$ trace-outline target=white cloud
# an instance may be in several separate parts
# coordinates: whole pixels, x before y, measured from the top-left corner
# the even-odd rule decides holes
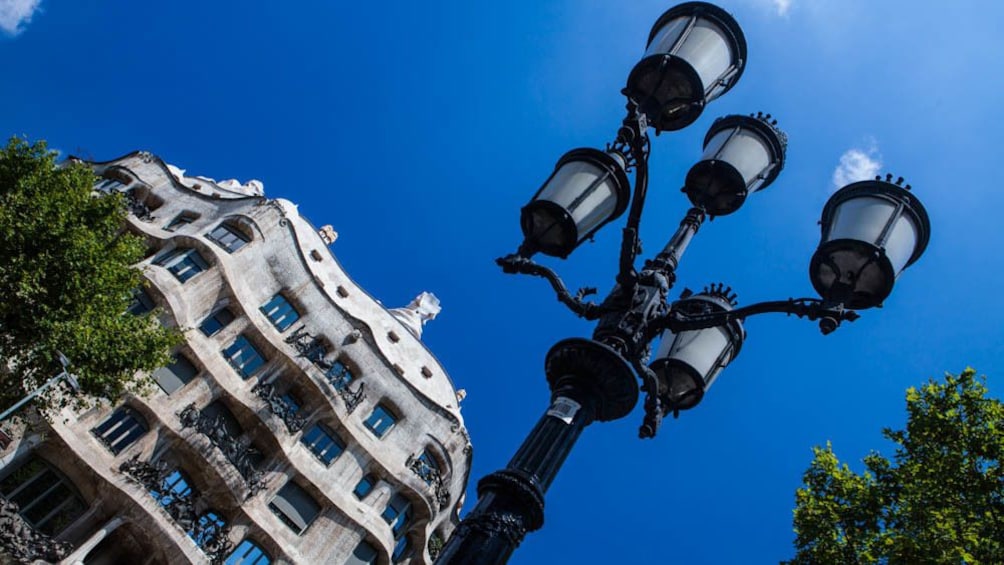
[[[15,36],[22,32],[40,6],[41,0],[0,0],[0,31],[10,36]]]
[[[867,148],[852,148],[846,151],[840,158],[839,163],[832,175],[833,188],[838,189],[853,182],[874,178],[879,172],[882,166],[881,157],[878,152],[877,144],[872,140]]]
[[[794,0],[745,0],[746,4],[753,6],[762,10],[768,10],[781,17],[787,17],[792,6]]]

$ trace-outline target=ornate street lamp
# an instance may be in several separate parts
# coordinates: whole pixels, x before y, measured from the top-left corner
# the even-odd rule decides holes
[[[634,68],[629,76],[624,94],[639,104],[641,110],[657,132],[679,130],[691,124],[699,117],[707,103],[728,91],[737,82],[745,67],[747,46],[743,32],[733,17],[717,6],[703,2],[688,2],[673,7],[662,15],[653,26],[644,56]]]
[[[703,158],[692,166],[686,177],[684,191],[694,206],[700,208],[711,216],[722,216],[738,210],[749,193],[766,188],[775,180],[783,168],[787,142],[787,136],[777,128],[777,122],[769,115],[759,113],[754,116],[733,115],[717,119],[709,130],[705,138]]]
[[[559,300],[580,317],[598,322],[591,338],[569,338],[556,343],[546,355],[545,372],[551,391],[551,404],[506,467],[478,482],[478,503],[442,548],[437,565],[496,565],[505,563],[526,534],[543,526],[544,496],[584,428],[594,421],[610,421],[629,415],[644,391],[644,417],[638,433],[643,438],[654,437],[664,416],[696,407],[718,376],[738,354],[745,338],[744,319],[763,313],[783,313],[816,321],[824,335],[859,317],[853,309],[877,306],[890,294],[895,277],[921,256],[929,236],[929,222],[921,204],[901,181],[877,180],[852,184],[835,193],[823,210],[821,243],[811,261],[810,278],[822,299],[806,298],[764,302],[738,307],[732,289],[716,284],[697,294],[684,290],[678,301],[669,297],[683,253],[707,216],[722,216],[738,211],[748,195],[773,183],[784,166],[787,138],[770,115],[728,116],[716,120],[705,137],[703,157],[689,170],[683,190],[693,204],[664,248],[637,271],[640,221],[648,186],[649,127],[657,132],[679,129],[694,121],[707,102],[726,92],[740,76],[746,59],[746,43],[736,22],[720,8],[701,2],[689,2],[668,10],[654,26],[646,55],[632,72],[625,91],[628,112],[614,141],[604,149],[578,149],[563,155],[552,174],[521,212],[524,240],[517,252],[497,260],[504,272],[539,276],[549,281]],[[596,289],[582,289],[573,295],[553,270],[532,260],[536,252],[565,258],[583,241],[627,210],[615,286],[599,304],[584,299]],[[661,335],[661,341],[649,364],[652,342]]]
[[[915,262],[925,250],[930,235],[930,224],[926,211],[920,202],[910,191],[910,185],[902,186],[902,176],[893,184],[891,174],[883,181],[880,176],[873,180],[853,183],[835,192],[824,207],[821,223],[822,240],[811,261],[810,276],[813,286],[825,300],[845,303],[848,308],[863,309],[880,305],[889,295],[896,279],[905,268]]]
[[[733,319],[724,324],[708,328],[689,330],[675,333],[671,330],[665,331],[650,367],[657,377],[659,401],[669,410],[675,412],[692,408],[700,402],[706,391],[725,367],[737,356],[745,338],[745,331],[739,319]],[[677,309],[690,315],[727,312],[733,310],[736,305],[735,297],[730,288],[726,289],[719,285],[696,295],[686,297],[677,303]],[[645,437],[654,436],[655,429],[643,431]]]
[[[630,184],[624,166],[624,157],[616,152],[609,153],[590,148],[580,148],[568,152],[558,161],[555,170],[530,202],[522,209],[521,224],[525,239],[524,254],[529,255],[536,251],[564,258],[600,228],[623,213],[630,199]]]

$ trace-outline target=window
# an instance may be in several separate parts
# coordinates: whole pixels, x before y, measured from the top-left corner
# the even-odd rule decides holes
[[[103,193],[108,193],[125,190],[126,184],[118,180],[110,178],[103,178],[94,184],[94,190]]]
[[[248,237],[229,224],[225,223],[219,225],[207,234],[206,237],[219,245],[229,253],[233,253],[241,248],[251,240]]]
[[[343,389],[355,379],[355,377],[345,364],[337,360],[333,362],[331,367],[326,373],[326,377],[331,385],[337,390]]]
[[[265,360],[261,353],[257,350],[246,336],[240,335],[230,346],[223,350],[223,355],[229,362],[234,369],[245,379],[249,378],[264,364]]]
[[[5,499],[18,505],[18,512],[25,521],[38,531],[50,536],[58,534],[85,512],[86,506],[71,484],[39,457],[33,456],[0,481],[0,493]]]
[[[421,455],[417,458],[415,468],[416,472],[425,483],[431,485],[435,479],[440,475],[440,468],[435,458],[430,454],[428,450],[424,450]]]
[[[133,443],[148,431],[148,427],[143,418],[135,411],[127,407],[120,407],[111,414],[107,419],[92,430],[99,440],[107,446],[112,453],[117,454]]]
[[[269,505],[270,509],[289,527],[298,534],[302,534],[317,516],[320,512],[320,506],[307,492],[293,481],[289,481],[277,494]]]
[[[332,431],[322,424],[315,424],[301,437],[301,443],[307,447],[320,461],[326,465],[330,465],[333,460],[344,451],[345,446],[341,439]]]
[[[200,548],[205,550],[217,546],[220,539],[225,533],[227,526],[227,522],[215,512],[211,511],[207,511],[200,515],[195,523],[187,533]]]
[[[301,404],[298,399],[294,396],[292,392],[286,392],[280,396],[287,406],[292,414],[295,414],[299,412],[301,408]]]
[[[356,497],[361,500],[365,498],[373,489],[378,479],[372,474],[367,474],[358,482],[353,492]]]
[[[381,404],[376,406],[371,414],[364,422],[365,426],[373,432],[378,437],[382,438],[396,423],[397,419],[386,407]]]
[[[410,521],[413,513],[410,502],[402,494],[395,494],[390,500],[382,514],[383,518],[391,527],[393,533],[396,539],[402,533]]]
[[[409,555],[410,541],[406,536],[402,536],[395,545],[391,558],[393,563],[398,563],[400,562]]]
[[[208,265],[203,257],[194,249],[174,249],[154,261],[154,264],[165,267],[170,272],[181,282],[183,283],[190,279],[199,273],[207,269]]]
[[[241,436],[243,430],[238,420],[221,400],[215,400],[202,408],[201,412],[203,416],[214,422],[221,421],[228,435],[234,438]]]
[[[270,565],[271,559],[263,549],[250,540],[244,539],[237,547],[227,558],[223,565]]]
[[[261,307],[261,311],[265,314],[280,333],[287,329],[299,319],[300,315],[298,311],[288,302],[282,294],[277,294]]]
[[[150,494],[157,502],[163,506],[168,506],[177,500],[189,497],[192,493],[192,489],[185,475],[177,470],[173,470],[163,481],[159,490],[151,490]]]
[[[234,315],[228,308],[221,308],[213,313],[204,320],[200,326],[202,333],[208,337],[213,336],[235,319]]]
[[[372,565],[376,562],[377,552],[373,545],[365,541],[361,541],[357,546],[347,561],[345,565]]]
[[[199,214],[192,212],[184,211],[175,216],[169,223],[165,225],[163,229],[170,232],[174,232],[190,224],[199,218]]]
[[[189,382],[197,375],[198,371],[192,362],[191,362],[184,356],[180,354],[174,354],[172,363],[153,372],[151,376],[164,391],[165,393],[170,394],[179,389]]]
[[[133,290],[133,301],[127,309],[128,313],[138,316],[153,310],[155,304],[152,298],[146,290],[142,288],[137,288]]]

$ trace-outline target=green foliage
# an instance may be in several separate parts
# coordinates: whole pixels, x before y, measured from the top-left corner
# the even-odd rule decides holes
[[[437,532],[433,532],[429,537],[428,546],[429,555],[434,559],[438,557],[442,550],[445,543],[444,541]]]
[[[78,164],[56,167],[55,154],[47,150],[44,141],[32,144],[14,137],[0,151],[0,298],[0,408],[9,406],[62,369],[56,360],[57,350],[66,354],[85,394],[116,399],[123,391],[137,389],[136,370],[152,370],[167,361],[170,348],[180,340],[179,332],[162,328],[151,315],[135,316],[127,313],[135,290],[144,283],[140,272],[132,266],[144,257],[143,239],[124,231],[127,212],[122,195],[96,197],[92,192],[95,177],[88,167]]]
[[[988,398],[984,377],[976,378],[974,369],[966,369],[960,376],[946,375],[943,382],[932,380],[918,389],[912,387],[906,392],[907,418],[906,430],[883,430],[883,435],[897,445],[892,461],[874,452],[864,458],[866,471],[858,475],[839,462],[830,445],[814,449],[815,458],[804,476],[804,486],[797,490],[794,517],[796,556],[789,564],[874,563],[905,564],[1004,564],[1004,404],[998,399]]]

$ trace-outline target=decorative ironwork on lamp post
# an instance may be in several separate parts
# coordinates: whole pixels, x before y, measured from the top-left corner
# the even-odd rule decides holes
[[[640,252],[639,226],[648,184],[649,127],[658,132],[682,129],[697,119],[707,103],[728,91],[743,73],[747,48],[741,28],[727,12],[705,2],[688,2],[671,8],[658,20],[651,33],[646,53],[630,74],[626,88],[627,114],[615,140],[603,150],[586,148],[569,151],[520,214],[524,240],[516,253],[496,260],[505,273],[539,276],[549,281],[559,300],[580,317],[598,322],[591,339],[573,338],[557,342],[546,355],[545,372],[551,391],[551,404],[504,469],[488,475],[478,483],[478,502],[440,552],[437,565],[494,565],[506,562],[527,533],[543,527],[544,495],[584,428],[594,421],[613,421],[629,414],[644,391],[644,417],[639,432],[641,438],[655,437],[664,416],[695,407],[724,368],[738,355],[746,334],[742,321],[756,314],[782,313],[816,321],[824,335],[859,317],[855,310],[878,306],[889,295],[896,277],[922,254],[931,231],[925,210],[901,179],[883,178],[851,184],[834,194],[823,210],[821,242],[810,263],[810,280],[821,298],[790,299],[738,306],[731,288],[715,283],[696,294],[686,289],[675,302],[669,295],[681,257],[706,217],[723,216],[737,211],[751,193],[767,188],[783,169],[788,139],[769,114],[733,115],[715,120],[705,138],[702,158],[688,171],[683,191],[693,205],[665,247],[637,271],[635,262]],[[615,287],[599,304],[584,299],[596,291],[589,287],[572,294],[553,270],[532,260],[536,253],[566,258],[580,243],[627,210],[628,216],[622,240]],[[662,338],[653,356],[650,344]]]

